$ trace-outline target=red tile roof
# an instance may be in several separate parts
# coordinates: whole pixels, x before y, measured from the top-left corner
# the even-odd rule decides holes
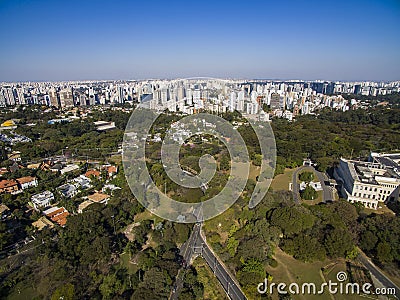
[[[50,219],[54,222],[57,222],[60,226],[64,226],[66,224],[67,220],[67,216],[69,216],[69,212],[68,211],[64,211],[64,212],[53,217]]]
[[[17,185],[17,182],[15,180],[11,179],[12,180],[1,180],[0,183],[0,189],[3,189],[15,186]]]
[[[62,207],[52,212],[47,214],[46,216],[50,218],[54,217],[54,216],[62,213],[66,210]]]
[[[115,166],[110,166],[108,167],[107,168],[107,172],[110,173],[117,173],[117,167]]]
[[[102,174],[100,172],[94,169],[90,169],[92,170],[88,170],[85,174],[86,177],[95,176],[93,177],[98,177]]]
[[[36,180],[36,178],[35,177],[27,176],[26,177],[22,177],[17,179],[18,183],[21,184],[28,183]]]

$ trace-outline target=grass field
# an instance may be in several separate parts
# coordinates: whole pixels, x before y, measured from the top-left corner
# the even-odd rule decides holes
[[[288,284],[292,283],[297,283],[300,285],[305,282],[314,283],[318,286],[322,284],[324,280],[320,273],[321,267],[327,264],[326,262],[304,263],[295,259],[289,255],[283,252],[281,249],[277,248],[275,252],[276,252],[274,257],[278,263],[277,268],[267,267],[267,272],[274,277],[272,281],[277,284],[281,282]],[[320,299],[327,296],[315,295],[294,295],[291,297],[295,300],[299,299],[306,300]],[[275,293],[273,293],[273,298],[278,300],[278,295],[275,289]],[[328,295],[328,297],[323,299],[330,299]]]
[[[135,215],[134,220],[135,224],[136,222],[140,222],[146,220],[154,220],[154,222],[155,224],[163,220],[159,217],[153,214],[148,210],[146,208],[146,210],[140,213]]]
[[[346,264],[344,259],[331,260],[327,260],[323,262],[306,263],[296,260],[291,256],[282,251],[281,249],[277,248],[274,257],[278,263],[278,267],[274,268],[267,266],[267,272],[274,277],[272,281],[277,284],[281,282],[288,284],[295,282],[300,286],[300,291],[302,283],[314,283],[318,291],[323,283],[327,283],[330,279],[332,282],[339,283],[336,277],[338,272],[347,272]],[[337,294],[333,295],[329,294],[327,288],[325,288],[325,293],[321,295],[291,295],[294,300],[315,300],[319,299],[334,300],[351,300],[374,299],[378,299],[376,298],[367,296]],[[275,288],[275,293],[272,295],[274,300],[279,298]],[[344,283],[348,283],[347,279]]]
[[[286,168],[284,172],[284,174],[280,174],[278,175],[272,180],[271,187],[274,191],[283,190],[288,191],[289,189],[289,183],[293,182],[292,181],[292,177],[293,173],[296,169],[290,169]]]
[[[318,196],[317,199],[313,200],[303,200],[302,198],[302,203],[309,205],[314,205],[319,203],[323,201],[323,191],[317,191]]]
[[[256,177],[259,175],[260,171],[260,167],[256,166],[252,164],[250,164],[249,177],[251,179],[255,181],[256,181]]]
[[[130,260],[129,254],[127,253],[122,253],[120,256],[120,264],[125,267],[128,271],[128,274],[135,274],[137,271],[138,270],[136,265],[131,263]]]
[[[338,260],[336,263],[331,266],[326,268],[322,273],[327,283],[330,279],[333,282],[338,282],[337,277],[337,273],[340,272],[346,272],[348,276],[347,280],[343,282],[343,283],[345,287],[345,284],[349,283],[349,277],[350,277],[347,271],[347,268],[344,260]],[[358,295],[347,295],[339,294],[339,293],[333,296],[335,300],[351,300],[372,299],[377,299],[375,296],[375,298],[371,296],[366,297],[366,295],[362,296]]]

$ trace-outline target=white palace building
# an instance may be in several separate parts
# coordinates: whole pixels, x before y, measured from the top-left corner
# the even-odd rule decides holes
[[[334,176],[336,180],[341,186],[341,193],[350,203],[358,202],[362,203],[366,208],[377,209],[379,206],[379,202],[390,202],[399,200],[400,180],[400,153],[392,154],[371,153],[368,162],[362,161],[348,160],[341,158],[339,165],[334,172]]]

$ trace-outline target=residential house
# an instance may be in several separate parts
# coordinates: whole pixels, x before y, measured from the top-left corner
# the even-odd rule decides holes
[[[32,223],[32,226],[36,228],[40,231],[46,227],[54,228],[54,224],[44,216],[43,216],[36,221]]]
[[[20,164],[19,166],[17,162],[14,162],[13,165],[10,166],[9,169],[11,173],[15,173],[16,172],[20,169],[23,168]]]
[[[92,194],[87,197],[88,199],[89,200],[95,203],[102,203],[107,204],[109,199],[110,199],[110,196],[106,194],[100,193],[97,192],[97,193]]]
[[[68,165],[61,169],[60,171],[62,175],[66,173],[71,172],[77,170],[79,170],[79,166],[75,164],[71,164],[69,165]]]
[[[35,164],[31,164],[27,165],[27,168],[30,169],[38,169],[41,165],[41,163],[33,163]]]
[[[105,192],[109,190],[109,191],[113,192],[115,190],[120,190],[121,188],[113,184],[107,184],[103,186],[102,191],[103,192]]]
[[[90,205],[94,203],[90,200],[87,200],[85,201],[80,204],[79,203],[78,209],[78,213],[82,213],[84,209],[88,207]]]
[[[48,167],[50,171],[55,172],[60,172],[63,168],[62,164],[58,163],[56,164],[55,164],[51,166],[47,164],[44,164],[42,169],[47,169],[47,167]]]
[[[27,176],[26,177],[22,177],[17,179],[17,181],[20,186],[22,190],[38,185],[37,179],[35,177]]]
[[[15,162],[20,162],[21,160],[21,152],[17,151],[13,151],[12,153],[8,154],[8,159]]]
[[[55,200],[54,195],[52,192],[48,191],[44,191],[44,192],[37,194],[36,194],[31,197],[32,203],[35,209],[44,208],[45,208],[51,205],[51,203]]]
[[[4,219],[8,217],[11,213],[11,212],[7,205],[3,204],[0,204],[0,219]]]
[[[118,171],[118,167],[113,165],[105,165],[101,168],[105,170],[106,170],[107,175],[108,177],[112,177],[116,175]]]
[[[67,198],[71,198],[77,195],[78,191],[77,187],[75,185],[69,184],[65,184],[60,186],[56,189],[60,192],[60,194],[63,196]]]
[[[50,220],[58,224],[63,227],[66,224],[67,220],[68,215],[69,217],[69,212],[63,207],[60,208],[56,206],[42,212],[46,217],[50,218]]]
[[[80,188],[83,189],[87,189],[92,187],[91,183],[90,185],[91,179],[87,177],[84,175],[80,175],[80,176],[73,179],[74,183],[75,181],[75,186]]]
[[[116,128],[115,123],[116,122],[101,121],[98,121],[94,122],[94,126],[95,125],[97,130],[100,131],[104,131],[114,129]]]
[[[8,169],[6,167],[2,167],[1,169],[0,167],[0,176],[2,176],[6,174],[7,172],[8,174]]]
[[[15,193],[19,191],[19,187],[17,181],[13,179],[9,180],[8,180],[5,179],[0,181],[0,193]]]
[[[101,177],[101,173],[97,170],[93,169],[89,169],[91,170],[88,170],[85,174],[86,177],[90,178],[90,176],[92,176],[96,178],[100,178]]]

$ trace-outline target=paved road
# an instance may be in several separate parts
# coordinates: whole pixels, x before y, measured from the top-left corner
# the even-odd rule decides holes
[[[332,188],[331,187],[326,185],[325,182],[329,180],[327,176],[323,173],[316,170],[312,166],[313,170],[317,176],[317,177],[321,184],[323,191],[323,200],[324,202],[328,201],[332,201],[334,200]]]
[[[247,298],[241,290],[239,285],[235,279],[230,273],[226,267],[217,257],[207,243],[205,237],[201,231],[201,223],[196,223],[193,229],[192,233],[187,242],[182,245],[180,252],[187,264],[189,264],[192,258],[197,255],[201,255],[205,260],[221,284],[230,299],[235,300],[246,300]],[[181,268],[178,275],[170,296],[170,300],[177,300],[180,290],[183,286],[183,281],[180,275],[182,270]]]
[[[299,191],[298,174],[306,168],[307,167],[303,166],[299,168],[293,172],[292,179],[292,186],[293,198],[295,203],[300,204],[301,202],[300,194]]]
[[[298,174],[305,170],[313,171],[317,176],[317,177],[321,184],[321,186],[323,190],[323,202],[329,201],[333,201],[334,200],[332,188],[328,186],[325,183],[328,179],[326,175],[324,173],[317,171],[314,167],[310,166],[302,166],[293,172],[292,179],[292,186],[293,198],[295,202],[295,203],[300,204],[301,202],[299,187],[298,178]]]
[[[180,249],[180,253],[184,260],[184,267],[189,264],[192,258],[195,253],[194,252],[196,248],[194,246],[198,244],[198,240],[201,239],[200,235],[201,225],[200,223],[196,223],[193,228],[192,232],[188,240],[182,245]],[[179,299],[178,298],[179,293],[183,286],[183,269],[180,269],[177,275],[175,283],[170,295],[170,299],[173,300]]]
[[[386,288],[395,288],[396,292],[396,298],[400,298],[400,288],[394,284],[391,280],[378,269],[365,254],[361,252],[358,257],[358,258],[362,263]]]
[[[234,278],[220,260],[216,256],[208,245],[202,237],[200,241],[202,244],[202,248],[201,254],[209,266],[212,270],[226,292],[230,299],[235,300],[243,300],[247,299],[241,289],[239,285]]]

